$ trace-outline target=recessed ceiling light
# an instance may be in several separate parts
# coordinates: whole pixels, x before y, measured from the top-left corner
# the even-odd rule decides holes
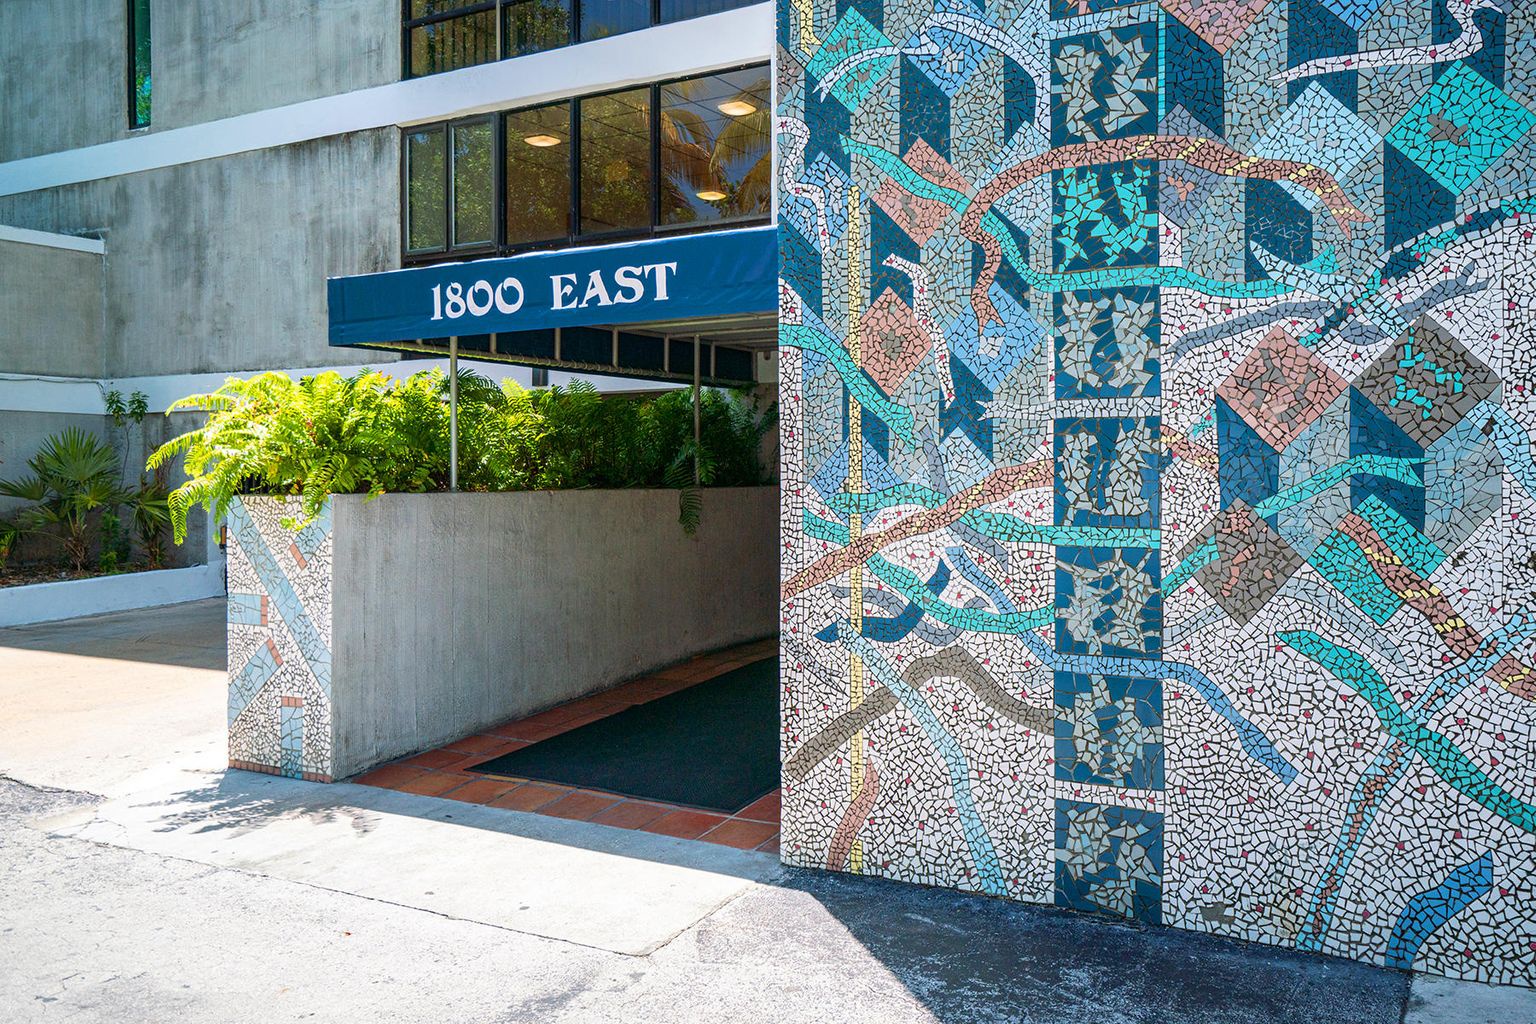
[[[713,189],[700,191],[696,193],[697,197],[708,202],[717,202],[728,198],[725,193]]]
[[[552,147],[560,144],[562,140],[556,137],[545,134],[536,134],[524,138],[524,142],[529,145],[540,148]]]
[[[758,108],[753,104],[739,100],[732,100],[718,105],[717,109],[728,116],[739,117],[754,113]]]

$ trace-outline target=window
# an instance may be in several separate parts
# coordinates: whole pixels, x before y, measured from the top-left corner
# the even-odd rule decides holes
[[[151,0],[127,0],[128,44],[128,111],[130,127],[136,129],[150,125],[151,106]]]
[[[580,38],[583,42],[649,27],[651,23],[651,10],[647,0],[580,0]]]
[[[447,247],[446,127],[438,127],[434,129],[413,131],[407,135],[405,145],[407,206],[405,219],[406,249],[407,254],[441,252]]]
[[[650,117],[651,89],[645,88],[580,100],[580,231],[585,234],[596,234],[650,227],[651,218],[652,175]]]
[[[496,2],[488,2],[466,5],[460,0],[408,0],[405,25],[406,43],[406,77],[415,77],[468,67],[497,59]]]
[[[716,13],[744,5],[738,0],[660,0],[659,21],[665,23]]]
[[[492,245],[495,240],[495,161],[493,123],[487,120],[452,126],[453,201],[452,244],[455,249]]]
[[[661,168],[660,219],[663,226],[739,220],[768,216],[772,187],[769,136],[770,87],[766,68],[755,68],[679,81],[660,87]]]
[[[504,114],[506,146],[505,179],[506,187],[505,243],[512,246],[567,238],[571,233],[571,104],[567,102]]]
[[[513,57],[569,45],[571,41],[572,0],[504,0],[503,13],[504,20],[503,47],[505,56]]]
[[[537,52],[739,7],[762,0],[478,0],[403,0],[404,76],[418,77]]]
[[[770,84],[768,66],[757,66],[407,130],[403,133],[403,251],[411,262],[570,244],[583,239],[630,237],[767,220],[771,212]]]

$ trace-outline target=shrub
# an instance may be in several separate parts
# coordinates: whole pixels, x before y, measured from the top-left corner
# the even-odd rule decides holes
[[[76,572],[83,572],[90,551],[93,513],[109,512],[126,498],[114,449],[94,435],[73,427],[47,438],[35,456],[29,460],[30,475],[14,480],[0,480],[0,494],[34,503],[14,514],[11,540],[19,533],[51,537],[60,543]]]
[[[367,369],[349,378],[330,371],[295,381],[278,372],[228,381],[214,393],[186,397],[167,410],[198,409],[210,413],[205,424],[164,444],[148,459],[152,470],[183,454],[189,481],[168,494],[166,509],[178,544],[185,539],[187,512],[198,503],[220,518],[237,494],[301,495],[300,516],[284,524],[294,528],[315,518],[329,493],[429,492],[447,488],[449,471],[448,380],[439,370],[427,371],[401,381]],[[774,422],[772,409],[760,415],[743,396],[709,390],[701,395],[702,443],[694,449],[692,392],[672,391],[655,398],[602,397],[587,383],[528,391],[509,379],[498,385],[468,369],[459,374],[459,482],[461,489],[493,491],[676,486],[682,489],[680,519],[690,533],[697,522],[698,502],[694,478],[702,485],[735,486],[758,484],[768,479],[759,454],[762,439]]]

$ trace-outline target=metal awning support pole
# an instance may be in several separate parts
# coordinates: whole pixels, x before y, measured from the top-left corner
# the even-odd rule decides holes
[[[700,379],[701,375],[701,357],[700,336],[695,334],[693,360],[694,364],[693,385],[693,417],[695,452],[693,463],[695,488],[700,485],[700,468],[699,459],[701,436]]]
[[[458,489],[458,428],[457,417],[458,395],[458,336],[451,336],[449,340],[450,408],[450,491],[455,493]]]

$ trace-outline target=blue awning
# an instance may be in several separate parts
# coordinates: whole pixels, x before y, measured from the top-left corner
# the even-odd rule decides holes
[[[776,228],[766,227],[705,232],[632,242],[575,248],[329,279],[329,339],[332,346],[377,345],[443,337],[583,327],[670,323],[776,312],[778,263]]]

